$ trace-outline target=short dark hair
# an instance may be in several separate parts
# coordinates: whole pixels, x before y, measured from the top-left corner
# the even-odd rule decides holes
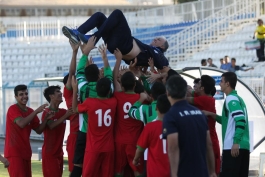
[[[152,87],[151,90],[151,94],[153,99],[156,100],[157,100],[158,96],[159,96],[166,93],[166,89],[163,83],[159,82],[155,82]]]
[[[158,111],[162,114],[164,114],[168,112],[168,111],[171,107],[171,105],[168,99],[166,94],[161,94],[163,95],[158,96],[157,100],[157,104],[156,107]]]
[[[220,61],[224,59],[222,58],[221,58]]]
[[[98,80],[97,83],[96,87],[97,95],[100,97],[108,97],[108,95],[110,91],[111,87],[111,83],[110,79],[106,78],[102,78]]]
[[[129,71],[127,72],[126,72],[122,75],[121,80],[121,85],[124,89],[124,91],[133,90],[134,90],[135,85],[136,83],[135,84],[136,79],[133,73]]]
[[[164,49],[163,47],[163,52],[166,52],[169,47],[169,44],[167,40],[166,40],[164,44],[163,43]]]
[[[202,75],[201,78],[201,87],[204,87],[204,90],[205,94],[211,94],[212,90],[215,88],[215,81],[211,76],[207,75]]]
[[[257,22],[262,22],[263,24],[263,20],[262,19],[258,19]]]
[[[199,78],[195,78],[197,79],[194,79],[193,83],[196,84],[198,84],[201,79]]]
[[[232,58],[231,61],[234,60],[236,63],[236,59],[234,58]]]
[[[234,89],[235,89],[237,82],[237,75],[233,72],[226,72],[222,74],[223,79],[224,77],[225,82],[228,82],[231,88]]]
[[[67,82],[69,77],[69,73],[65,75],[63,79],[63,82],[65,86]]]
[[[14,92],[15,96],[18,96],[18,91],[22,91],[27,90],[27,86],[25,85],[18,85],[14,88]]]
[[[141,82],[142,81],[136,80],[135,79],[135,83],[134,92],[138,94],[143,93],[145,91],[144,87]]]
[[[170,69],[169,71],[168,69],[167,75],[166,82],[171,76],[176,75],[180,76],[177,71],[176,71],[172,69]]]
[[[95,64],[90,64],[92,65],[88,65],[85,69],[84,72],[85,70],[85,76],[87,81],[90,82],[97,82],[99,78],[99,70],[97,65]]]
[[[166,83],[166,88],[169,96],[170,96],[174,99],[183,99],[185,97],[187,89],[187,83],[182,77],[178,76],[172,76]]]
[[[212,58],[208,58],[208,62],[210,59],[212,62]]]
[[[206,62],[206,59],[202,59],[201,61],[201,65],[202,64]]]
[[[56,89],[59,89],[60,91],[61,87],[57,85],[58,86],[50,86],[45,89],[43,93],[44,96],[49,103],[50,103],[51,99],[50,100],[50,95],[53,95],[54,94]]]

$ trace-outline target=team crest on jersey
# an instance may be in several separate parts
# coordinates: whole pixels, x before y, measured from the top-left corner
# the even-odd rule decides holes
[[[232,102],[232,106],[236,106],[236,102]]]
[[[165,127],[163,130],[164,135],[165,134],[167,133],[167,129]]]

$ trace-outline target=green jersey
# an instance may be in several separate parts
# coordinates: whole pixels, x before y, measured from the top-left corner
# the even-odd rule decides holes
[[[133,104],[134,105],[130,108],[129,112],[129,116],[133,118],[141,121],[145,124],[146,124],[155,120],[156,120],[157,116],[156,107],[157,101],[153,101],[150,105],[144,105],[140,102],[138,101]]]
[[[232,148],[233,144],[238,144],[240,145],[240,149],[245,149],[250,150],[249,135],[248,116],[246,106],[244,102],[241,97],[237,95],[237,91],[233,90],[226,98],[223,107],[222,116],[217,116],[215,120],[221,124],[222,124],[222,133],[223,149],[225,150],[229,150]]]
[[[88,57],[85,55],[83,55],[80,59],[80,60],[77,67],[77,72],[76,76],[78,83],[78,88],[80,101],[81,103],[85,101],[85,99],[89,97],[91,98],[95,98],[97,97],[96,86],[97,82],[88,82],[85,77],[85,71],[84,73],[85,66],[87,62]],[[85,113],[81,114],[79,114],[79,130],[85,133],[87,132],[88,115]],[[113,93],[113,76],[112,71],[110,67],[106,67],[105,69],[104,67],[104,77],[105,77],[110,79],[112,83],[111,88],[111,93]]]

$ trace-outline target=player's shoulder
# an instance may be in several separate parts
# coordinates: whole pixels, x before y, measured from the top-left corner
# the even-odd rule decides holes
[[[231,94],[226,97],[226,102],[227,104],[232,101],[240,101],[238,95]]]
[[[19,109],[18,105],[16,104],[11,105],[8,109],[8,110],[12,110]]]

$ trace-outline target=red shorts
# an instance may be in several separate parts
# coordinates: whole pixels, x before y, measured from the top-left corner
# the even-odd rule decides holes
[[[143,157],[141,158],[140,159],[140,165],[136,166],[132,164],[132,162],[134,158],[136,150],[136,145],[129,145],[125,144],[115,143],[115,174],[121,174],[123,173],[125,168],[128,163],[129,165],[133,171],[136,171],[140,173],[143,173],[143,167],[144,169],[143,163],[144,165],[144,161]]]
[[[26,160],[20,157],[7,157],[7,158],[9,162],[8,172],[10,177],[30,177],[32,176],[31,167],[31,160]]]
[[[63,156],[59,157],[51,158],[43,158],[42,160],[42,164],[43,176],[46,177],[61,177],[63,173]]]
[[[83,167],[82,176],[87,177],[113,177],[114,175],[114,152],[92,152],[86,151],[85,153]]]
[[[73,165],[74,167],[73,162],[75,149],[77,137],[77,133],[70,133],[67,139],[66,149],[68,154],[68,168],[70,172],[73,170]]]

